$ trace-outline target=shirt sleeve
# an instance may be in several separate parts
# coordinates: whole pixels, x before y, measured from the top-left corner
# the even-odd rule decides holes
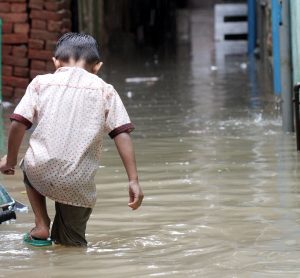
[[[112,139],[121,133],[125,132],[129,133],[134,130],[134,126],[131,122],[127,112],[124,106],[120,97],[113,87],[109,85],[105,93],[105,128],[107,132]]]
[[[29,129],[32,125],[37,112],[37,79],[35,78],[28,86],[24,95],[19,103],[15,109],[13,114],[9,118],[13,121],[17,121],[23,124]]]

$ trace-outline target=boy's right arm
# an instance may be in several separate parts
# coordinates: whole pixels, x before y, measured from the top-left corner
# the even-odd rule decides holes
[[[17,160],[19,149],[23,139],[25,132],[27,128],[25,125],[16,121],[12,121],[9,131],[8,140],[8,151],[7,156],[3,157],[0,161],[0,171],[4,174],[9,175],[13,175],[14,173],[14,169],[17,164]]]

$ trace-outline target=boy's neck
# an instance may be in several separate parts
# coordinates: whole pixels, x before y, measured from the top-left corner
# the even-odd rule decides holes
[[[60,63],[60,67],[77,67],[82,68],[88,71],[90,70],[88,66],[85,62],[86,61],[81,60],[77,61],[71,60],[67,62],[62,62]]]
[[[64,62],[53,57],[52,59],[54,63],[56,69],[58,69],[62,67],[78,67],[84,69],[89,72],[95,74],[97,74],[101,67],[103,63],[101,62],[95,63],[97,64],[90,65],[84,60],[80,59],[82,60],[75,61],[74,59],[70,59],[68,62]]]

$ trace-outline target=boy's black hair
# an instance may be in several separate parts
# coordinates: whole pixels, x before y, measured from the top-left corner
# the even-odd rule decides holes
[[[66,33],[57,41],[54,56],[57,59],[64,62],[69,62],[70,59],[74,59],[76,62],[80,60],[84,60],[88,65],[99,63],[100,61],[100,56],[97,41],[91,36],[86,34],[80,33],[74,33],[70,32]]]

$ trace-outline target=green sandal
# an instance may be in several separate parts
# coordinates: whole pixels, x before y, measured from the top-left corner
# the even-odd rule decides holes
[[[34,246],[40,247],[44,246],[48,246],[52,245],[52,243],[51,239],[41,239],[35,238],[30,235],[30,233],[26,233],[23,237],[23,241],[28,244]]]

